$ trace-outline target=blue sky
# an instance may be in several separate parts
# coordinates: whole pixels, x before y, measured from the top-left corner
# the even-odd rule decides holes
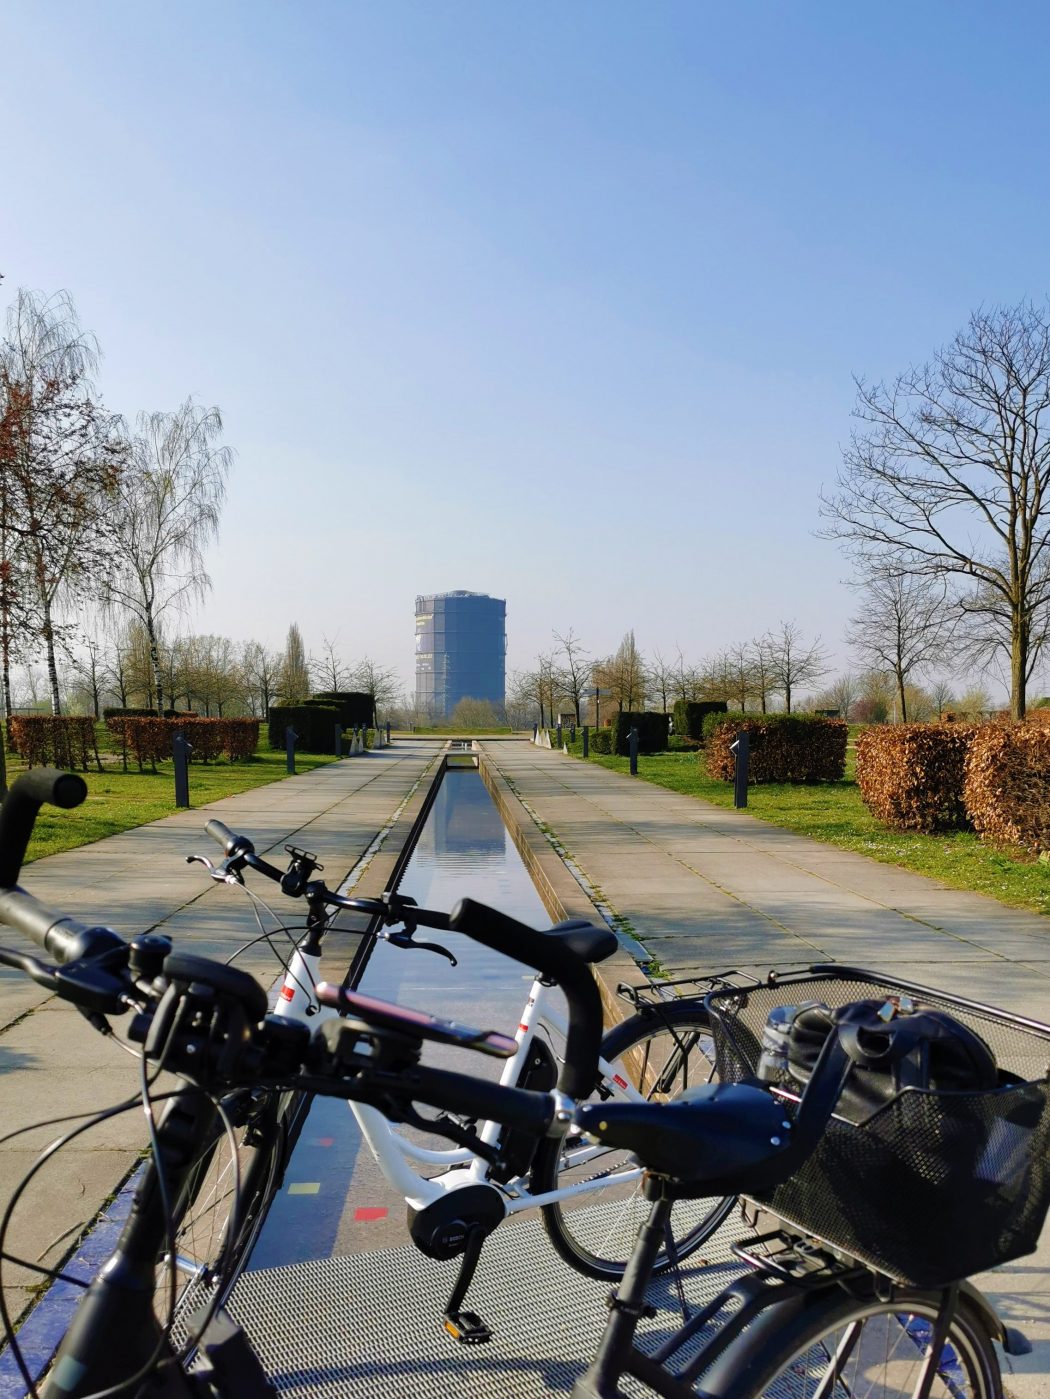
[[[570,625],[595,654],[612,650],[630,626],[643,650],[698,657],[793,617],[845,663],[841,636],[853,602],[835,546],[815,538],[819,487],[832,483],[850,427],[854,375],[890,376],[949,340],[974,307],[1047,295],[1049,10],[1044,4],[506,3],[56,3],[0,4],[4,144],[0,234],[0,304],[19,286],[70,290],[106,353],[100,378],[107,405],[127,414],[173,406],[190,392],[221,407],[237,455],[208,604],[186,626],[280,643],[292,619],[317,651],[326,633],[350,659],[367,653],[411,678],[414,595],[461,588],[507,597],[510,666],[524,667]]]

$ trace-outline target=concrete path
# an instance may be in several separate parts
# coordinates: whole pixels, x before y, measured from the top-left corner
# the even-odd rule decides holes
[[[1050,1021],[1050,919],[1001,906],[987,897],[950,890],[936,882],[784,831],[740,812],[723,809],[521,740],[483,743],[489,781],[505,788],[522,804],[522,820],[557,840],[589,886],[623,920],[670,976],[734,967],[761,970],[794,962],[835,961],[879,969]],[[1022,1327],[1035,1345],[1035,1354],[1018,1359],[1006,1387],[1019,1397],[1050,1395],[1050,1232],[1045,1230],[1040,1253],[1009,1265],[980,1280],[1008,1320]]]
[[[325,865],[325,880],[334,888],[357,865],[434,763],[442,743],[432,740],[408,740],[189,811],[28,865],[22,885],[52,908],[112,926],[126,938],[150,930],[168,933],[186,951],[225,958],[254,934],[254,919],[245,894],[211,882],[202,866],[186,864],[186,856],[198,852],[218,859],[220,849],[203,833],[204,822],[214,815],[254,840],[258,852],[283,867],[285,842],[313,850]],[[42,1120],[113,1105],[137,1094],[138,1065],[87,1025],[74,1008],[40,990],[19,973],[0,968],[0,1136]],[[111,1118],[56,1155],[21,1202],[5,1245],[13,1254],[38,1263],[53,1262],[131,1169],[145,1138],[140,1110]],[[74,1124],[33,1130],[0,1144],[0,1200],[6,1203],[43,1146]],[[34,1274],[9,1264],[3,1270],[4,1298],[16,1318],[31,1298]],[[279,970],[264,943],[238,963],[269,983]],[[270,903],[290,908],[277,890],[258,877],[250,886]],[[33,946],[8,929],[0,927],[0,939],[6,946]],[[343,943],[347,957],[357,940],[347,934]]]

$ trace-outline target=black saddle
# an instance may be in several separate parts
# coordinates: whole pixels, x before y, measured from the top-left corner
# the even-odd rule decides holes
[[[747,1192],[776,1184],[792,1169],[792,1130],[782,1106],[766,1090],[743,1084],[707,1084],[687,1090],[671,1102],[585,1104],[578,1108],[575,1121],[580,1130],[610,1146],[630,1151],[649,1171],[672,1179],[675,1195],[696,1197]]]
[[[559,938],[569,949],[586,962],[593,964],[605,960],[618,950],[619,945],[617,937],[610,929],[596,926],[580,918],[560,922],[547,931],[546,935]]]

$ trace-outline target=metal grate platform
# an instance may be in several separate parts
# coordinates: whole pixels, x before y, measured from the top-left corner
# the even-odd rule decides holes
[[[456,1263],[436,1263],[412,1246],[248,1272],[240,1280],[230,1306],[281,1393],[293,1396],[396,1396],[401,1399],[522,1399],[545,1394],[566,1394],[593,1355],[605,1320],[608,1285],[573,1272],[553,1251],[538,1219],[505,1224],[488,1239],[467,1301],[493,1329],[493,1340],[480,1346],[459,1346],[441,1328],[440,1313],[456,1275]],[[748,1232],[738,1219],[730,1220],[682,1269],[687,1299],[694,1304],[716,1295],[743,1266],[729,1254],[729,1245]],[[644,1323],[647,1344],[655,1347],[682,1324],[673,1282],[659,1277],[649,1298],[659,1309],[656,1319]]]

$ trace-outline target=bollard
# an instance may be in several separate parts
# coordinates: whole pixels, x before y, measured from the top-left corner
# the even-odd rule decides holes
[[[173,738],[175,797],[176,807],[190,807],[188,765],[189,755],[193,750],[182,731],[177,731]]]
[[[299,736],[292,726],[288,725],[285,732],[286,746],[286,764],[287,772],[294,775],[296,771],[295,758],[295,746]]]
[[[389,747],[391,740],[391,725],[388,720],[385,727],[386,729],[386,743]]]
[[[533,736],[532,740],[535,744],[537,740],[538,730],[538,726],[535,722],[533,725]]]
[[[583,757],[586,758],[589,756],[589,729],[587,725],[584,725],[582,729],[582,747]]]
[[[736,739],[729,747],[735,755],[734,791],[734,807],[738,809],[747,807],[747,798],[749,758],[749,735],[744,731],[739,731]]]
[[[637,775],[638,767],[638,733],[636,727],[632,726],[629,732],[629,747],[630,769],[631,775]]]
[[[575,723],[571,723],[569,732],[570,738],[570,743],[573,744],[575,743],[576,733],[576,727]]]
[[[334,732],[335,756],[340,759],[343,755],[342,736],[342,728],[341,724],[337,722],[334,727]]]
[[[560,750],[563,745],[563,734],[561,721],[559,720],[556,727],[557,746]]]

